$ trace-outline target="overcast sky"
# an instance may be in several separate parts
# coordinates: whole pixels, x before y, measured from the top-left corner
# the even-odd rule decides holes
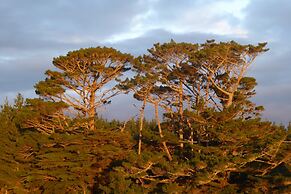
[[[156,42],[165,42],[173,39],[178,42],[183,41],[201,43],[208,39],[215,39],[219,41],[235,40],[241,43],[247,43],[268,42],[269,51],[258,58],[250,69],[248,74],[257,77],[258,85],[256,89],[257,95],[253,100],[259,105],[264,105],[266,110],[263,116],[273,121],[287,123],[291,118],[291,49],[290,45],[291,39],[290,33],[291,29],[291,0],[286,0],[0,0],[0,103],[7,97],[11,100],[19,91],[26,97],[34,97],[33,85],[44,78],[43,74],[46,69],[52,68],[51,62],[53,57],[66,54],[70,50],[101,45],[112,46],[122,51],[136,54],[142,54]],[[126,119],[131,116],[128,112],[137,109],[129,103],[130,97],[122,96],[114,101],[110,109],[111,117]]]

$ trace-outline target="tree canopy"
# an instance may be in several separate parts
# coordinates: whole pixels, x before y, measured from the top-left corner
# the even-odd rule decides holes
[[[119,93],[116,89],[113,81],[122,75],[122,73],[130,69],[129,64],[132,59],[132,55],[122,53],[113,48],[101,47],[94,48],[88,48],[70,52],[65,56],[54,58],[53,65],[60,71],[54,71],[48,70],[46,73],[47,77],[45,81],[41,81],[35,85],[36,93],[43,97],[44,99],[56,102],[64,102],[84,117],[89,117],[89,124],[88,128],[91,130],[95,130],[94,122],[94,118],[96,114],[96,109],[106,104],[110,103],[111,98]]]

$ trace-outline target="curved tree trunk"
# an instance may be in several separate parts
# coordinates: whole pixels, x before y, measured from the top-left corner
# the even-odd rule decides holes
[[[159,134],[161,138],[165,137],[163,135],[161,126],[159,117],[158,106],[158,101],[155,101],[154,105],[155,111],[155,116],[157,124],[159,130]],[[165,141],[162,141],[162,144],[169,160],[172,161],[172,157],[167,146]]]

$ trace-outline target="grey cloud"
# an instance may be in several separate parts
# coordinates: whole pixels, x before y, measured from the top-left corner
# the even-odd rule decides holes
[[[262,84],[267,85],[274,85],[284,83],[290,83],[291,79],[290,77],[291,67],[290,62],[291,58],[288,53],[287,55],[286,53],[281,54],[277,52],[278,47],[276,48],[271,46],[269,51],[265,53],[263,53],[260,57],[259,55],[257,59],[254,63],[253,67],[251,67],[251,75],[255,76]]]
[[[256,66],[252,69],[251,74],[256,77],[259,85],[257,88],[257,95],[255,99],[256,102],[265,106],[266,110],[264,114],[264,117],[287,124],[287,122],[291,120],[291,107],[289,102],[291,98],[291,90],[290,86],[291,80],[291,63],[290,65],[291,57],[291,49],[288,44],[291,40],[289,33],[291,29],[290,23],[291,15],[291,2],[287,0],[253,0],[245,10],[246,16],[244,25],[249,31],[250,40],[265,41],[269,42],[268,46],[271,50],[261,56],[256,62]]]
[[[25,48],[33,47],[37,49],[43,49],[54,46],[57,47],[67,42],[82,41],[76,38],[81,37],[85,40],[94,41],[98,42],[113,34],[127,30],[130,26],[131,21],[134,16],[142,11],[138,1],[133,0],[121,1],[116,0],[112,1],[96,1],[92,0],[86,1],[53,0],[49,1],[35,1],[31,0],[23,1],[10,0],[10,1],[1,2],[0,9],[1,16],[0,19],[1,28],[0,33],[0,47],[18,47]]]
[[[291,122],[290,112],[291,108],[291,104],[289,103],[291,94],[291,85],[288,85],[279,84],[275,85],[262,85],[257,87],[258,95],[253,99],[255,103],[259,105],[263,105],[265,107],[265,111],[263,113],[263,117],[269,119],[273,121],[280,122],[284,124],[287,124],[290,120]]]
[[[251,35],[258,39],[261,38],[270,38],[280,40],[290,37],[288,35],[291,29],[290,23],[291,15],[291,2],[288,0],[252,0],[249,5],[245,10],[247,14],[245,20],[246,26],[252,34]]]
[[[29,58],[24,58],[26,57],[21,58],[5,60],[0,61],[0,65],[1,69],[0,74],[0,81],[1,93],[26,90],[33,88],[33,85],[38,81],[44,78],[43,74],[45,70],[48,66],[48,60],[47,56],[35,56],[33,59]]]

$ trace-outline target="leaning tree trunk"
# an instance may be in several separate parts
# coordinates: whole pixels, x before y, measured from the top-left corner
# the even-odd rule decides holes
[[[158,101],[155,101],[154,105],[155,111],[155,116],[157,124],[159,130],[159,134],[162,139],[163,139],[164,136],[163,135],[161,126],[159,117],[158,106]],[[167,146],[165,141],[162,141],[162,144],[169,160],[172,161],[172,157]]]
[[[142,141],[142,132],[143,128],[144,114],[146,103],[146,99],[144,99],[143,102],[143,104],[140,110],[139,126],[139,136],[138,151],[138,155],[142,154],[141,153]]]
[[[183,85],[181,81],[180,80],[179,87],[180,85],[179,90],[179,133],[180,147],[183,148],[184,146],[184,142],[183,144],[184,138],[183,123]]]

